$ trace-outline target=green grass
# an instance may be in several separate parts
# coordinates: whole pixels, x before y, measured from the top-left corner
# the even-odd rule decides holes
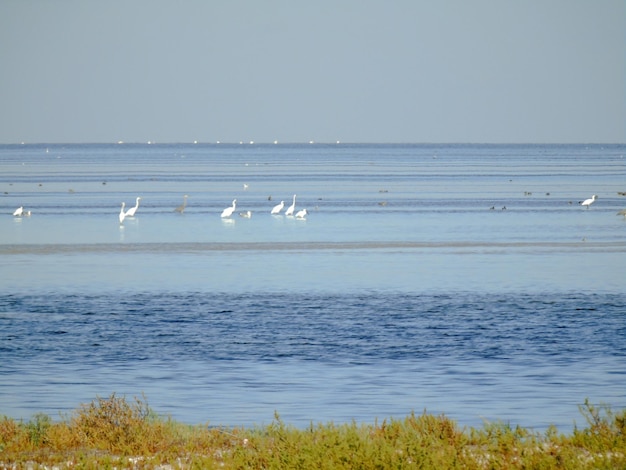
[[[187,425],[157,416],[149,407],[145,399],[130,400],[112,395],[81,406],[68,416],[55,423],[46,414],[37,414],[28,423],[0,417],[0,468],[121,468],[206,469],[217,468],[286,469],[405,469],[626,469],[626,410],[615,413],[606,406],[594,406],[587,399],[580,409],[586,425],[565,436],[552,426],[543,434],[501,423],[487,423],[481,428],[461,428],[450,418],[426,414],[412,414],[402,419],[390,419],[372,424],[312,424],[305,429],[288,426],[276,414],[272,423],[264,427],[219,429],[201,425]]]

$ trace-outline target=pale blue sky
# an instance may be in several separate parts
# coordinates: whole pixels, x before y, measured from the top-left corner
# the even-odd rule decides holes
[[[447,0],[439,1],[397,0],[205,0],[168,1],[160,0],[1,0],[0,9],[0,143],[27,142],[238,142],[337,142],[626,142],[626,2],[622,0]]]

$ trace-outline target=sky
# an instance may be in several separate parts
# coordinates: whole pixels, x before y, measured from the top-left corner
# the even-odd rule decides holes
[[[484,143],[626,143],[626,2],[622,0],[319,0],[311,1],[289,0],[0,0],[0,143],[165,142],[239,142]]]

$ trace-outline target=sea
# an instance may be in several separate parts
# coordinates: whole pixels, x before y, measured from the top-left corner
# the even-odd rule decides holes
[[[27,421],[39,412],[60,420],[71,416],[80,405],[112,395],[146,401],[154,412],[190,424],[233,427],[267,426],[278,416],[287,424],[303,428],[316,423],[372,423],[424,412],[447,416],[465,428],[497,422],[543,431],[552,425],[565,432],[587,424],[579,407],[587,400],[619,410],[626,408],[626,217],[617,213],[626,207],[626,144],[548,145],[281,143],[249,143],[194,143],[30,144],[0,145],[0,415]],[[136,215],[119,221],[120,209],[134,207],[140,196]],[[308,210],[303,218],[284,214],[295,198],[295,211]],[[269,212],[283,200],[285,208],[278,216]],[[232,217],[220,216],[237,199]],[[598,198],[588,207],[580,203],[594,194]],[[186,200],[184,212],[174,210]],[[23,216],[12,215],[21,206]]]

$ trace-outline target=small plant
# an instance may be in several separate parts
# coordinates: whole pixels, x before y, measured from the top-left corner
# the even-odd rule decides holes
[[[626,450],[626,410],[615,413],[606,405],[594,405],[590,403],[589,399],[586,399],[583,405],[578,408],[589,426],[581,430],[575,427],[574,432],[573,441],[584,447],[588,447],[598,452],[602,452],[610,450],[616,447]]]
[[[33,420],[26,424],[26,429],[28,433],[29,438],[31,442],[34,446],[45,445],[46,443],[47,433],[52,423],[51,419],[47,414],[39,413],[33,416]]]
[[[6,417],[2,417],[0,420],[0,452],[10,449],[15,442],[20,440],[20,436],[21,432],[19,424],[12,420]]]
[[[72,421],[70,426],[74,429],[79,438],[81,445],[94,448],[116,452],[133,451],[138,438],[138,433],[149,415],[148,405],[136,399],[134,403],[128,403],[124,397],[116,397],[114,393],[108,398],[98,398],[90,404],[81,406]]]

